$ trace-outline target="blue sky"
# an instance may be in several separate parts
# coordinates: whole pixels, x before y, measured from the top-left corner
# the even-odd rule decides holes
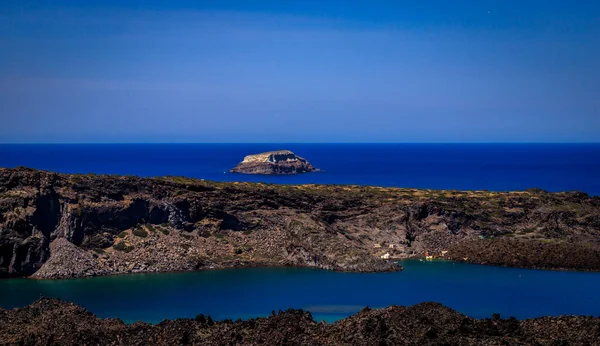
[[[368,1],[65,1],[27,1],[3,0],[0,4],[0,142],[600,142],[600,2],[594,1]]]

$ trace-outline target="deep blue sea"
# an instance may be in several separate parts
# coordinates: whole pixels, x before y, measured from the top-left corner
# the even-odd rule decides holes
[[[303,268],[250,268],[180,273],[140,274],[51,281],[47,280],[13,279],[0,280],[0,307],[8,308],[26,305],[42,296],[57,297],[80,304],[101,317],[118,317],[127,322],[144,321],[156,323],[166,318],[193,317],[199,313],[208,314],[218,319],[243,319],[270,315],[272,310],[299,308],[310,310],[316,320],[333,321],[355,313],[367,305],[371,307],[383,307],[391,305],[410,305],[425,301],[440,302],[471,316],[483,318],[499,312],[503,317],[513,316],[520,318],[563,314],[600,315],[600,273],[532,270],[496,267],[442,261],[424,262],[412,260],[403,262],[405,271],[390,273],[342,273]]]
[[[258,181],[289,184],[310,183],[333,184],[353,184],[438,189],[477,190],[522,190],[528,188],[540,188],[552,191],[578,190],[600,196],[600,144],[139,144],[29,145],[0,145],[0,167],[24,166],[66,173],[88,173],[127,174],[145,176],[179,175],[221,181]],[[226,173],[248,154],[287,148],[306,158],[316,167],[321,168],[322,172],[291,176],[254,176]]]

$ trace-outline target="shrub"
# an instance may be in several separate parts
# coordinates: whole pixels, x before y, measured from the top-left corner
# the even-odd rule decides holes
[[[131,252],[134,248],[134,246],[132,245],[127,245],[123,242],[121,241],[112,246],[115,250],[122,251],[127,253]]]
[[[165,235],[169,235],[169,233],[170,233],[168,229],[162,228],[159,230]]]
[[[148,232],[145,230],[141,228],[136,228],[131,232],[136,236],[144,238],[148,236]]]
[[[127,236],[127,232],[125,231],[123,231],[119,233],[118,236],[120,238],[125,238]]]
[[[119,251],[123,251],[126,247],[125,243],[121,241],[122,242],[119,242],[113,245],[113,247],[114,249]]]

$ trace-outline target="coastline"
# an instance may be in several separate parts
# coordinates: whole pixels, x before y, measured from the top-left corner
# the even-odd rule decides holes
[[[24,168],[0,169],[0,217],[2,252],[12,256],[11,261],[0,263],[0,274],[5,277],[33,276],[37,278],[61,278],[137,272],[162,272],[248,266],[285,266],[312,267],[341,271],[371,272],[399,270],[388,261],[427,255],[438,256],[475,263],[502,265],[525,268],[584,270],[600,271],[600,198],[579,192],[552,193],[537,189],[512,192],[426,190],[347,185],[279,185],[255,183],[226,183],[179,177],[143,178],[124,176],[61,174]]]
[[[135,275],[181,273],[189,273],[209,271],[218,271],[242,269],[255,268],[259,269],[262,268],[288,268],[307,269],[329,271],[339,273],[392,273],[402,271],[403,267],[399,262],[404,261],[405,260],[389,261],[390,264],[393,264],[395,269],[388,270],[370,271],[339,270],[314,266],[286,265],[282,265],[263,263],[251,263],[227,266],[228,265],[221,265],[189,270],[176,270],[154,271],[111,272],[96,275],[68,276],[40,277],[33,275],[25,277],[20,277],[2,278],[1,280],[9,280],[20,279],[27,280],[50,281],[59,280],[57,281],[103,277],[124,276]]]

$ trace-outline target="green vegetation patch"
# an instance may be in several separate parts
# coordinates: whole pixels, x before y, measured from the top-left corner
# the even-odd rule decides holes
[[[133,229],[132,233],[136,236],[140,237],[145,238],[148,236],[148,232],[145,230],[141,228],[137,228]]]
[[[123,231],[119,233],[118,236],[120,238],[125,238],[127,236],[127,232],[125,231]]]
[[[126,245],[123,241],[119,242],[114,245],[113,246],[114,249],[118,251],[122,251],[128,253],[132,251],[135,247],[132,245]]]

